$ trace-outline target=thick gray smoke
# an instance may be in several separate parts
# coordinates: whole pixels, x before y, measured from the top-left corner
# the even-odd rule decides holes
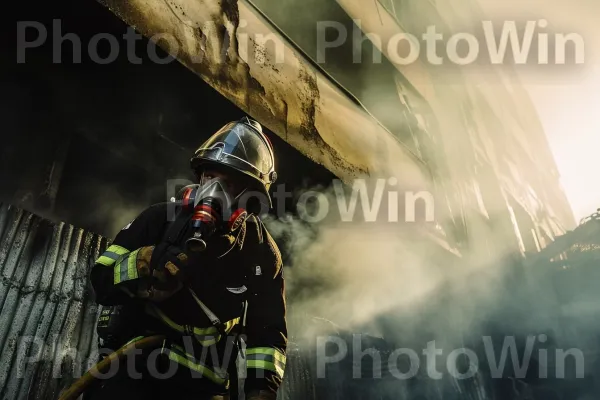
[[[391,222],[386,219],[387,206],[383,205],[376,221],[370,222],[364,220],[363,210],[359,199],[354,218],[344,222],[339,214],[338,202],[349,204],[351,196],[341,197],[333,188],[322,191],[329,208],[329,214],[319,222],[309,224],[297,216],[267,221],[268,227],[276,239],[283,239],[287,246],[286,251],[291,254],[291,267],[286,271],[292,318],[297,314],[322,317],[348,329],[365,329],[371,333],[382,334],[376,322],[380,316],[403,318],[419,312],[440,299],[440,294],[462,290],[469,294],[458,299],[466,305],[488,300],[495,295],[489,289],[504,271],[496,265],[507,256],[508,251],[500,242],[492,247],[483,244],[491,237],[473,238],[471,249],[459,256],[434,241],[436,222]],[[293,332],[300,336],[309,335],[313,332]],[[472,311],[482,315],[485,311],[481,308]],[[312,209],[309,214],[314,215],[318,212]],[[447,327],[440,327],[441,334]]]
[[[267,221],[269,230],[291,256],[285,271],[289,309],[290,341],[312,353],[316,338],[361,333],[383,338],[392,349],[410,348],[420,355],[432,340],[445,356],[458,349],[474,350],[479,357],[481,378],[489,376],[488,365],[494,365],[487,352],[490,348],[499,357],[504,346],[513,343],[517,355],[509,355],[503,377],[515,373],[518,379],[504,378],[516,388],[510,397],[493,389],[479,398],[521,399],[528,390],[525,375],[539,377],[538,365],[545,363],[540,348],[550,353],[550,377],[555,378],[553,352],[574,349],[585,365],[580,368],[571,358],[566,364],[566,378],[555,381],[540,380],[549,392],[572,391],[574,399],[590,399],[594,389],[589,389],[583,376],[594,377],[597,358],[591,351],[597,338],[597,322],[586,317],[586,305],[595,299],[586,298],[587,303],[574,303],[567,313],[562,299],[565,294],[556,292],[555,279],[570,280],[573,275],[559,276],[550,262],[531,270],[514,246],[515,232],[506,225],[493,232],[475,222],[470,223],[469,246],[461,247],[459,256],[435,242],[426,232],[436,224],[378,221],[341,221],[336,207],[330,207],[330,213],[322,221],[310,223],[293,216]],[[368,384],[370,396],[391,394],[408,399],[415,398],[402,394],[403,381],[396,381],[384,390],[374,382]],[[339,201],[334,189],[321,189],[331,205]],[[526,374],[512,371],[510,359],[527,366]],[[424,380],[412,386],[424,388],[437,382]],[[567,297],[577,292],[576,280]],[[490,213],[491,220],[501,217]],[[356,215],[362,215],[359,203]],[[315,209],[310,209],[309,215],[316,215]],[[492,347],[485,346],[488,337]],[[374,372],[367,368],[367,376]],[[337,379],[336,374],[326,379]],[[530,397],[536,399],[555,397]]]

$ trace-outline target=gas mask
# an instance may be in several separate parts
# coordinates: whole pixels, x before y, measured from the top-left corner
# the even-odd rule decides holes
[[[192,231],[192,236],[186,240],[186,250],[193,252],[203,252],[207,246],[206,240],[216,233],[230,233],[236,231],[243,223],[248,215],[247,210],[239,206],[239,199],[246,190],[237,193],[225,179],[218,177],[208,179],[202,179],[201,184],[185,186],[182,190],[182,194],[180,198],[182,212],[191,214],[190,222]]]

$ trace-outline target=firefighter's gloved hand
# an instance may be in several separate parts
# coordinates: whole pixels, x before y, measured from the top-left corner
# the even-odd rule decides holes
[[[162,245],[144,247],[139,250],[136,264],[139,280],[137,285],[136,296],[140,298],[157,302],[164,301],[176,293],[183,287],[184,271],[187,266],[187,255],[179,249],[173,246],[166,245]]]
[[[260,391],[256,391],[252,392],[247,395],[247,400],[276,400],[277,396],[277,395],[269,391],[266,391],[262,390]]]

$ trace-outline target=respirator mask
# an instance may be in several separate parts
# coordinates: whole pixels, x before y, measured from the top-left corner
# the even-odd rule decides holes
[[[193,252],[203,252],[207,246],[206,240],[216,233],[226,234],[234,232],[241,226],[248,216],[247,210],[240,205],[240,199],[247,189],[239,190],[226,179],[218,177],[203,178],[200,184],[186,186],[181,190],[180,203],[182,212],[189,214],[192,234],[186,241],[186,250]]]

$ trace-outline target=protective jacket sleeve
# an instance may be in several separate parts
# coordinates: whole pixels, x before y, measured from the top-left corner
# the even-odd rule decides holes
[[[246,326],[246,350],[247,376],[244,387],[247,396],[252,393],[267,391],[275,395],[282,382],[286,363],[287,335],[285,289],[281,256],[276,244],[261,223],[265,240],[262,264],[255,266],[253,274],[254,285],[248,300],[248,306]]]
[[[95,294],[97,303],[106,306],[124,304],[132,301],[130,289],[137,279],[136,256],[139,248],[156,244],[160,239],[163,225],[166,221],[166,205],[163,203],[152,206],[145,210],[135,219],[119,232],[103,254],[96,260],[91,272],[90,278]]]

